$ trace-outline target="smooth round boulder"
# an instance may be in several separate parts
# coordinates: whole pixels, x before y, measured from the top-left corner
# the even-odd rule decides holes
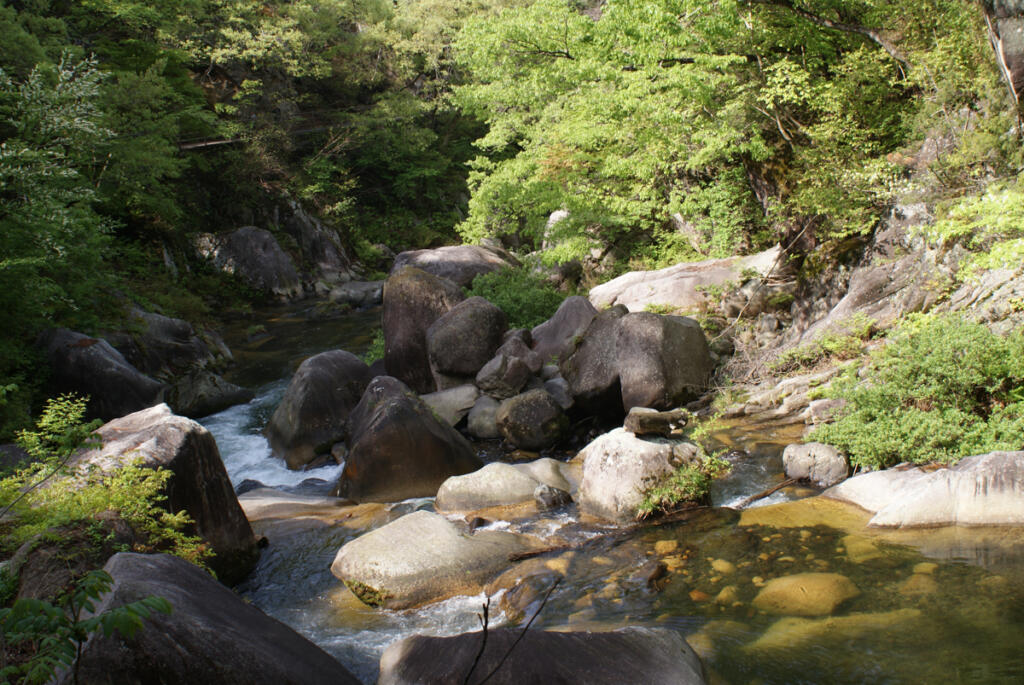
[[[440,512],[457,511],[471,511],[493,506],[511,505],[530,500],[534,491],[539,484],[538,480],[509,464],[494,462],[472,473],[447,479],[438,490],[434,506]]]
[[[89,417],[111,420],[162,403],[166,388],[164,384],[142,373],[125,359],[123,355],[105,340],[91,337],[62,328],[48,331],[41,336],[40,342],[51,368],[50,386],[53,394],[74,393],[90,397],[87,407]]]
[[[289,384],[281,401],[264,431],[274,454],[284,459],[290,469],[299,469],[311,462],[317,454],[329,452],[332,444],[345,438],[348,417],[361,398],[370,378],[370,369],[361,359],[344,350],[331,350],[313,356],[302,362]]]
[[[508,555],[525,551],[529,546],[521,535],[500,531],[479,531],[467,536],[454,524],[439,514],[423,511],[415,511],[350,541],[339,550],[331,566],[331,572],[338,578],[365,604],[393,609],[406,608],[460,594],[477,594],[488,580],[508,566]]]
[[[846,478],[849,472],[849,466],[845,458],[835,447],[821,443],[813,442],[805,444],[792,444],[787,446],[783,453],[783,464],[786,475],[791,478],[806,479],[819,486],[826,487],[832,486]]]
[[[473,471],[483,466],[469,442],[452,427],[438,418],[426,404],[398,379],[386,375],[371,380],[359,403],[349,417],[350,433],[348,458],[334,494],[359,502],[392,502],[414,497],[433,496],[445,479]]]
[[[385,367],[390,375],[397,378],[418,393],[429,393],[437,389],[430,367],[427,343],[427,329],[439,318],[466,298],[459,287],[453,282],[412,267],[407,267],[393,271],[384,286],[382,324],[385,343]]]
[[[584,333],[593,320],[598,314],[598,310],[583,296],[570,296],[564,300],[551,318],[533,328],[531,332],[534,352],[545,362],[552,361],[556,364],[573,352],[576,340]]]
[[[530,450],[546,449],[555,445],[566,435],[569,427],[569,420],[555,399],[543,389],[535,389],[505,400],[500,406],[496,415],[497,427],[506,441],[518,448]]]
[[[623,408],[627,411],[634,407],[646,407],[662,410],[671,409],[696,398],[707,389],[713,370],[713,363],[704,333],[697,322],[686,317],[662,316],[648,312],[638,312],[625,315],[618,322],[615,348]]]
[[[643,683],[647,685],[702,685],[706,682],[700,660],[681,635],[675,630],[629,627],[609,632],[558,632],[535,629],[523,632],[520,628],[499,628],[488,630],[486,644],[480,632],[444,637],[415,635],[396,642],[387,648],[381,658],[378,685],[411,685],[423,683],[463,682],[467,674],[478,675],[492,685],[520,685],[524,683],[585,683],[589,685],[620,685],[624,683]]]
[[[767,613],[794,616],[822,616],[831,614],[842,603],[859,595],[861,591],[845,576],[834,573],[803,573],[771,579],[765,584],[753,601],[753,606],[759,610]]]
[[[79,471],[96,469],[108,474],[138,459],[145,468],[165,468],[173,474],[165,487],[166,508],[172,512],[185,511],[193,521],[184,531],[204,538],[216,555],[210,564],[223,582],[231,584],[242,580],[254,566],[259,554],[251,527],[239,504],[212,434],[197,422],[173,414],[167,405],[162,404],[119,418],[104,425],[95,432],[103,444],[99,448],[78,452],[69,463],[69,468]]]
[[[94,613],[103,614],[150,596],[161,597],[171,605],[171,614],[153,612],[131,639],[114,630],[108,636],[98,630],[85,642],[74,672],[64,672],[57,683],[81,682],[96,685],[121,685],[127,683],[161,683],[165,685],[192,685],[196,683],[216,683],[230,685],[356,685],[360,682],[331,656],[286,625],[270,617],[197,567],[175,556],[120,553],[112,556],[103,569],[113,578],[112,589],[99,600]]]
[[[431,369],[440,390],[459,384],[458,379],[473,378],[482,367],[491,359],[502,342],[503,335],[507,328],[507,317],[503,311],[483,298],[476,296],[460,302],[430,325],[426,333],[427,350]]]

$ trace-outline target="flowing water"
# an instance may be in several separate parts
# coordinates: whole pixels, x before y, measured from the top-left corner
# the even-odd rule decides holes
[[[781,448],[799,439],[803,426],[737,424],[714,436],[728,452],[733,472],[713,488],[714,508],[695,511],[684,520],[650,523],[627,532],[579,519],[572,507],[555,516],[496,521],[489,526],[534,534],[564,549],[520,563],[515,575],[562,573],[565,577],[543,604],[544,583],[515,619],[521,621],[543,607],[533,626],[551,629],[609,629],[626,625],[660,626],[681,631],[704,658],[715,683],[773,683],[1024,683],[1024,537],[1018,529],[956,529],[887,533],[865,529],[866,514],[822,499],[799,499],[817,493],[805,488],[785,488],[738,511],[727,508],[782,481]],[[252,576],[238,589],[257,606],[301,632],[336,657],[365,682],[375,681],[380,654],[389,643],[415,633],[449,635],[479,629],[478,616],[487,596],[457,597],[408,612],[373,609],[360,604],[328,570],[334,555],[345,542],[415,509],[432,509],[431,498],[386,505],[359,505],[328,521],[317,517],[256,521],[253,527],[270,542]],[[335,319],[310,321],[294,309],[280,308],[262,318],[264,330],[255,332],[243,322],[226,335],[239,363],[233,380],[260,387],[256,400],[207,418],[234,484],[249,479],[285,489],[335,480],[340,466],[293,473],[272,457],[260,433],[299,361],[315,352],[338,347],[359,353],[365,350],[378,324],[379,312],[359,312]],[[806,572],[842,574],[856,586],[858,594],[839,605],[831,617],[782,617],[754,609],[753,600],[770,579]],[[490,626],[505,623],[499,591],[490,597]]]

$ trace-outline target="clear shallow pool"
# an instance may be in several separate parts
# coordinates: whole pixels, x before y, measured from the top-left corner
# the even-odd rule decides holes
[[[514,521],[507,527],[555,539],[562,548],[518,564],[517,575],[558,571],[565,575],[533,626],[551,629],[609,629],[626,625],[651,625],[679,629],[703,656],[716,683],[1024,683],[1024,538],[1019,531],[947,529],[890,533],[866,530],[864,513],[825,500],[799,499],[815,492],[805,488],[787,488],[741,513],[725,508],[696,511],[685,521],[647,524],[624,534],[613,528],[580,521],[572,508],[552,518]],[[338,658],[366,683],[375,681],[379,655],[390,642],[415,633],[446,635],[479,629],[478,615],[486,596],[458,597],[410,611],[388,611],[362,606],[328,570],[336,552],[346,541],[417,508],[432,508],[431,499],[341,510],[332,522],[312,518],[256,522],[256,530],[271,541],[255,572],[239,590],[266,612],[294,627]],[[336,479],[339,467],[293,473],[272,457],[260,432],[285,387],[284,379],[306,355],[334,347],[353,350],[371,339],[376,313],[306,331],[306,324],[287,312],[265,325],[271,341],[256,344],[256,352],[235,346],[241,374],[263,385],[254,401],[203,420],[216,437],[233,483],[250,477],[269,485],[292,486],[307,478]],[[733,475],[716,484],[712,499],[718,506],[732,504],[782,481],[781,446],[798,439],[803,427],[735,424],[717,437],[730,452]],[[765,582],[802,573],[836,573],[850,580],[858,593],[838,605],[830,616],[787,617],[759,611],[753,603]],[[502,621],[500,592],[491,597],[491,626]],[[541,605],[537,600],[528,605],[526,618]]]

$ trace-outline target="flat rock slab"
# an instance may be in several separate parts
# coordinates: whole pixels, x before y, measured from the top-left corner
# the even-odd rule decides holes
[[[702,664],[695,653],[677,632],[663,629],[632,627],[610,632],[552,632],[530,629],[513,650],[513,645],[520,633],[520,629],[502,628],[488,631],[486,647],[477,661],[482,639],[482,633],[467,633],[450,637],[413,636],[393,644],[382,654],[379,685],[447,684],[462,685],[472,669],[472,675],[468,682],[478,683],[486,679],[490,685],[521,685],[527,683],[585,683],[589,685],[620,685],[624,683],[642,683],[646,685],[699,685],[705,683]]]
[[[920,527],[950,525],[975,526],[1024,525],[1024,451],[1012,452],[996,452],[964,458],[954,466],[929,472],[918,469],[880,471],[856,476],[826,491],[823,496],[851,503],[875,513],[867,525],[874,527]]]
[[[508,566],[510,555],[530,548],[526,538],[512,533],[493,531],[479,531],[472,535],[463,534],[457,526],[438,514],[418,510],[345,544],[339,551],[331,567],[332,573],[344,582],[349,589],[366,604],[396,609],[410,607],[460,594],[476,594],[491,577]]]
[[[295,494],[271,488],[260,488],[243,493],[237,498],[249,522],[271,519],[283,519],[303,517],[319,517],[332,514],[338,514],[341,508],[351,506],[351,502],[338,497]]]
[[[860,594],[858,588],[845,576],[834,573],[802,573],[772,579],[767,582],[753,601],[754,607],[768,613],[795,616],[822,616],[831,614],[841,603]]]
[[[174,556],[118,553],[109,560],[104,569],[114,578],[114,585],[96,606],[99,613],[151,596],[163,597],[173,606],[171,615],[155,614],[131,640],[115,632],[107,637],[98,632],[84,645],[77,682],[68,674],[61,683],[79,682],[94,685],[122,685],[128,683],[160,683],[166,685],[192,685],[202,683],[230,685],[355,685],[359,682],[339,662],[286,625],[264,614],[200,569]]]

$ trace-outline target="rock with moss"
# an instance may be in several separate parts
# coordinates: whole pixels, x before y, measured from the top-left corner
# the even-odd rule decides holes
[[[393,270],[384,287],[382,323],[385,345],[385,366],[389,374],[400,380],[418,393],[429,393],[438,389],[430,368],[427,341],[427,331],[432,324],[466,297],[454,282],[412,267]]]
[[[578,500],[582,512],[601,518],[621,523],[634,520],[647,491],[675,472],[672,445],[665,441],[657,441],[640,438],[622,428],[618,428],[597,438],[580,451],[576,459],[583,462],[583,475]]]
[[[496,415],[497,426],[505,440],[516,447],[528,450],[540,450],[554,446],[567,434],[569,426],[568,418],[554,398],[543,389],[534,389],[505,400],[500,406]]]
[[[372,379],[350,417],[349,455],[334,494],[360,502],[389,502],[415,497],[433,496],[442,482],[450,476],[468,473],[482,466],[473,448],[464,437],[431,410],[429,406],[398,379],[386,375]]]
[[[329,452],[332,444],[346,438],[348,417],[361,398],[370,378],[369,367],[355,355],[343,350],[331,350],[313,356],[302,362],[289,384],[281,401],[264,431],[275,455],[284,459],[289,468],[298,469],[308,464],[319,454]]]
[[[476,594],[484,584],[507,566],[509,555],[530,549],[528,540],[516,534],[497,531],[480,531],[468,536],[454,523],[435,513],[415,511],[346,543],[338,552],[330,569],[360,600],[369,605],[398,609],[410,607],[460,594]]]
[[[103,446],[76,454],[69,463],[72,469],[98,468],[108,473],[138,459],[144,467],[169,469],[173,475],[166,488],[167,507],[171,512],[184,511],[195,521],[188,533],[197,535],[207,541],[216,555],[209,564],[225,583],[241,581],[252,568],[258,556],[256,539],[234,492],[213,437],[203,426],[187,418],[174,415],[167,405],[162,404],[109,422],[96,431]]]
[[[493,356],[500,345],[507,327],[507,317],[500,309],[481,297],[472,297],[456,305],[430,325],[426,332],[426,339],[430,367],[439,390],[443,390],[463,383],[474,378],[478,372]]]

